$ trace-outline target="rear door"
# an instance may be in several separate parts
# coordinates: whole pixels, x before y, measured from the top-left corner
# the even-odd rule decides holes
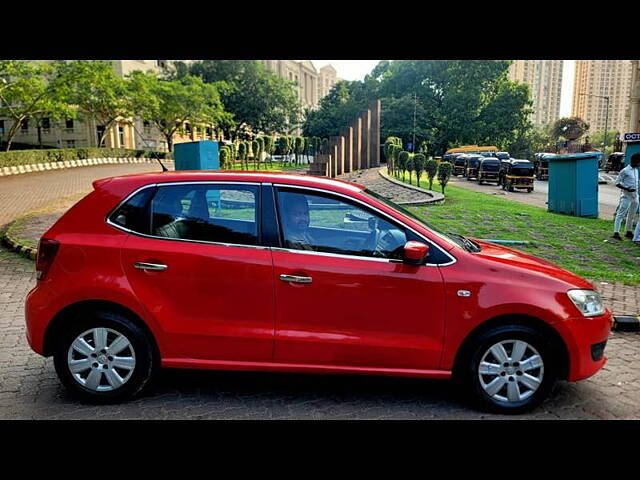
[[[271,361],[273,352],[274,332],[274,311],[273,270],[270,249],[263,245],[260,224],[260,189],[258,184],[238,183],[188,183],[159,185],[148,206],[149,223],[146,231],[131,232],[122,249],[122,263],[131,287],[140,301],[156,319],[171,350],[169,355],[178,359],[196,359],[242,361]]]

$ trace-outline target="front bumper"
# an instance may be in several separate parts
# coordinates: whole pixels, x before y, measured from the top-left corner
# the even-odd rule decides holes
[[[604,350],[604,344],[607,340],[612,326],[612,314],[608,309],[604,315],[596,317],[573,317],[555,324],[554,325],[564,339],[569,355],[569,364],[568,381],[577,381],[588,378],[596,373],[603,367],[607,360]]]

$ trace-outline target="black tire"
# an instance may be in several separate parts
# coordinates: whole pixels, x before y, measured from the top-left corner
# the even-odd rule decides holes
[[[479,180],[479,185],[483,185],[484,181],[483,183],[483,180]]]
[[[531,327],[520,325],[509,325],[494,328],[480,335],[462,358],[455,376],[463,390],[470,398],[475,405],[486,411],[504,414],[520,414],[535,408],[547,398],[558,378],[559,362],[548,339],[542,334]],[[544,362],[542,381],[533,394],[523,400],[511,402],[497,400],[486,393],[481,384],[478,371],[481,360],[487,351],[495,344],[506,340],[521,340],[526,342],[536,350]]]
[[[533,190],[533,188],[529,188],[527,189],[528,193],[531,193]]]
[[[57,374],[62,384],[76,396],[82,400],[100,403],[112,403],[127,400],[139,395],[151,380],[156,362],[155,350],[146,332],[125,316],[109,311],[98,311],[88,312],[84,311],[82,315],[82,321],[74,321],[58,338],[54,351],[54,363]],[[135,366],[129,378],[120,387],[107,391],[100,391],[92,390],[80,384],[73,376],[68,366],[67,359],[69,349],[73,341],[81,334],[86,331],[98,327],[104,327],[115,331],[125,336],[130,343],[135,355]]]

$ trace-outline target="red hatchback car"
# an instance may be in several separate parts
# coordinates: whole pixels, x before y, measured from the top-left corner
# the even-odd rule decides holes
[[[72,208],[40,239],[37,262],[37,285],[26,298],[27,337],[33,351],[53,358],[60,381],[74,392],[94,400],[121,400],[140,393],[158,367],[393,375],[457,380],[487,409],[510,413],[522,412],[544,400],[556,379],[575,381],[594,375],[605,363],[604,348],[611,326],[611,316],[591,283],[542,259],[514,250],[457,235],[440,233],[410,212],[359,185],[330,179],[278,173],[202,172],[169,172],[108,178],[94,182],[94,190]]]

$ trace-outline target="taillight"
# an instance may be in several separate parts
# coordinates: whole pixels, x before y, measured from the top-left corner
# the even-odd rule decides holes
[[[52,264],[58,251],[60,244],[58,241],[45,238],[41,238],[38,247],[36,265],[37,279],[42,280],[45,278]]]

